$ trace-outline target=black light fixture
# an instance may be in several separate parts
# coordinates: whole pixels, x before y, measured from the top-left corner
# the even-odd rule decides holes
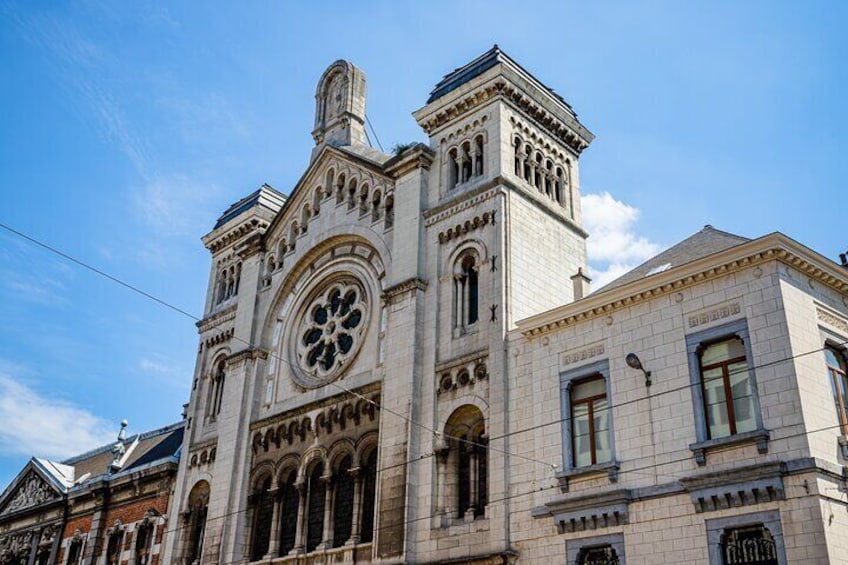
[[[625,360],[628,366],[634,369],[642,371],[645,377],[645,381],[646,387],[650,387],[652,383],[651,378],[651,371],[645,370],[638,356],[634,353],[627,353]]]

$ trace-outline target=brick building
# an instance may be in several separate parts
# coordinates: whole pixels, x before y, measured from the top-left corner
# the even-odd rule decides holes
[[[169,524],[168,509],[183,437],[183,422],[126,438],[122,427],[117,442],[61,462],[33,458],[0,496],[0,562],[4,565],[102,564],[155,565],[163,562],[160,553]]]

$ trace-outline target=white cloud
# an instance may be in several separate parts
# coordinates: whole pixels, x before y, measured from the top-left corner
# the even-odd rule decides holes
[[[215,201],[220,191],[218,187],[199,182],[186,175],[180,175],[162,176],[149,180],[146,185],[135,191],[132,198],[134,206],[141,218],[160,235],[171,236],[197,235],[206,231],[211,227],[210,219],[216,216],[210,205],[210,201]]]
[[[105,444],[114,439],[114,429],[110,423],[86,410],[66,401],[48,399],[22,382],[20,376],[27,371],[24,367],[0,361],[0,423],[0,454],[34,455],[55,459],[63,459]]]
[[[607,191],[599,194],[587,194],[582,197],[583,225],[590,235],[587,246],[592,287],[598,289],[655,255],[661,250],[662,246],[636,234],[634,228],[639,216],[638,209],[614,198]]]

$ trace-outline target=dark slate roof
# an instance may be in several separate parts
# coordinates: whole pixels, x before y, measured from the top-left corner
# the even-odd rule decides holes
[[[571,106],[558,94],[552,89],[544,85],[506,54],[495,44],[491,49],[464,66],[458,68],[443,77],[430,93],[427,103],[428,104],[456,89],[500,63],[506,63],[518,69],[540,85],[548,92],[568,108],[573,113]]]
[[[184,431],[184,422],[180,422],[162,428],[128,437],[123,441],[125,448],[129,449],[138,440],[137,444],[130,454],[122,469],[124,471],[157,461],[170,458],[176,456],[181,445]],[[109,471],[109,466],[112,461],[112,448],[115,443],[110,443],[98,448],[63,461],[63,464],[74,468],[74,476],[77,481],[88,472],[93,477],[103,475]]]
[[[287,198],[286,196],[267,184],[263,184],[260,188],[231,205],[227,209],[218,219],[214,227],[215,230],[220,227],[230,220],[249,209],[257,205],[265,206],[275,212],[280,208]],[[276,204],[276,208],[272,208],[272,203]]]
[[[662,252],[596,291],[601,292],[616,288],[663,271],[686,264],[750,241],[748,238],[743,237],[719,230],[707,225],[703,229],[670,248]]]

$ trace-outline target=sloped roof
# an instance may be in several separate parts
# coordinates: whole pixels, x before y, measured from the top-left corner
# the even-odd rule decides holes
[[[129,452],[121,471],[133,469],[156,461],[173,457],[177,454],[182,442],[184,427],[184,422],[180,422],[159,429],[131,436],[124,440],[124,446]],[[95,477],[107,473],[113,458],[112,449],[114,442],[61,462],[74,469],[74,476],[77,481],[86,474]]]
[[[706,225],[703,229],[662,252],[599,289],[593,292],[595,294],[625,285],[629,283],[700,259],[750,241],[748,238],[743,237],[716,229],[710,225]]]
[[[470,62],[458,68],[444,76],[431,92],[427,100],[428,104],[458,88],[500,63],[505,63],[513,67],[534,81],[564,105],[576,117],[572,107],[557,93],[551,88],[542,83],[505,53],[495,44],[491,49]]]
[[[245,211],[257,205],[263,206],[275,212],[280,208],[288,198],[283,194],[267,184],[263,184],[258,189],[229,206],[216,222],[214,229],[218,228]]]

